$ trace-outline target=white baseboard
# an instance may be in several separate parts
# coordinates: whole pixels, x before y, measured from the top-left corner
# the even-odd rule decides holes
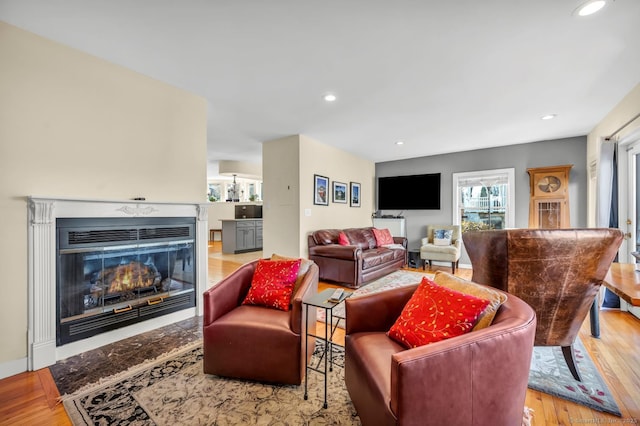
[[[630,313],[637,318],[640,319],[640,307],[636,307],[631,305],[624,300],[620,298],[620,310],[622,311],[626,311]]]
[[[27,371],[28,361],[26,357],[19,359],[2,363],[0,363],[0,380],[23,372]]]

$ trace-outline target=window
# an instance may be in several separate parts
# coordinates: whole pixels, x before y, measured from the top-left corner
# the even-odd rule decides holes
[[[221,185],[218,183],[209,183],[208,185],[209,189],[208,198],[210,202],[219,201],[221,198]]]
[[[515,173],[513,168],[459,173],[453,173],[453,197],[454,203],[453,216],[453,223],[462,225],[462,233],[471,230],[498,229],[513,228],[515,221],[514,208],[515,180]]]

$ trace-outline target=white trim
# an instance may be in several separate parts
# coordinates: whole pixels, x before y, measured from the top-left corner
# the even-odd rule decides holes
[[[619,250],[619,261],[625,263],[635,263],[635,258],[629,254],[636,247],[629,247],[629,242],[633,241],[637,238],[635,230],[637,225],[634,217],[631,226],[627,225],[627,220],[633,211],[632,208],[635,203],[635,196],[637,189],[632,175],[637,173],[631,163],[633,156],[640,153],[640,127],[617,142],[618,146],[618,227],[626,234],[630,233],[632,238],[624,239]]]

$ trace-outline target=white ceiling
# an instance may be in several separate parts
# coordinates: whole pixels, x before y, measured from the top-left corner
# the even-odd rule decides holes
[[[572,16],[578,0],[395,0],[0,0],[1,20],[200,95],[208,100],[208,151],[209,175],[215,174],[217,160],[261,161],[261,142],[293,134],[302,134],[376,162],[587,134],[640,80],[640,0],[615,0],[598,14],[584,19]],[[323,101],[323,94],[333,91],[339,99],[331,105]],[[555,120],[541,121],[544,114],[558,114]]]

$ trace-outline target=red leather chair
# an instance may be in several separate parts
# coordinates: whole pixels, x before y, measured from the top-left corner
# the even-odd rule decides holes
[[[535,309],[538,320],[535,342],[535,346],[560,346],[570,371],[576,380],[581,379],[574,357],[572,345],[593,303],[621,243],[623,236],[619,229],[592,229],[517,229],[467,232],[463,234],[463,242],[473,266],[473,281],[500,289],[521,298]]]
[[[511,296],[500,306],[491,325],[483,329],[413,349],[406,349],[386,335],[417,287],[416,285],[346,300],[346,317],[345,380],[347,389],[363,425],[381,426],[386,425],[460,425],[475,426],[518,425],[522,422],[536,323],[534,310],[517,297]]]
[[[258,260],[244,265],[204,293],[203,347],[204,351],[204,372],[221,376],[284,384],[300,384],[305,374],[305,356],[304,337],[308,326],[315,329],[316,317],[316,309],[309,309],[308,322],[306,322],[301,300],[308,295],[317,293],[318,283],[318,267],[314,264],[310,265],[297,291],[292,297],[292,306],[289,312],[259,306],[241,305],[250,287],[253,276]],[[312,355],[315,345],[315,339],[309,339],[308,356]]]

